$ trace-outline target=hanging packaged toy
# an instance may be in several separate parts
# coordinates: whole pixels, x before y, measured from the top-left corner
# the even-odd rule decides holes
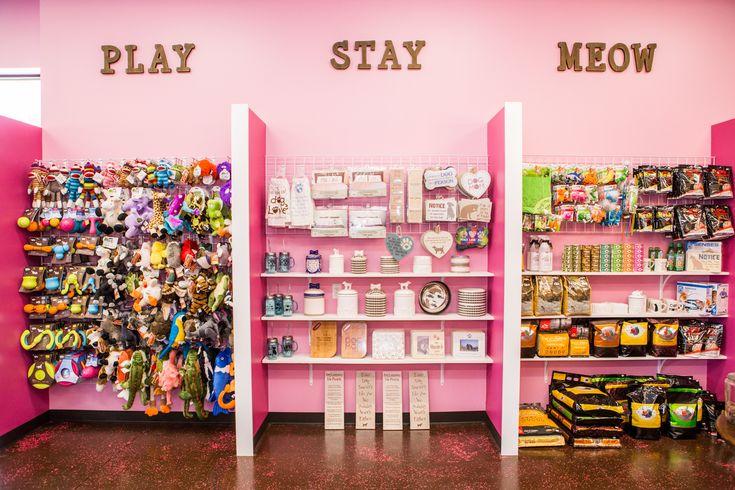
[[[571,204],[566,204],[560,206],[555,209],[555,213],[559,216],[562,221],[574,221],[575,215],[575,206]]]
[[[652,232],[654,228],[653,229],[654,219],[654,208],[649,206],[642,206],[637,208],[635,215],[634,226],[634,230],[638,232]]]
[[[721,240],[732,236],[735,232],[733,229],[732,219],[729,206],[727,205],[704,205],[704,218],[706,225],[708,238],[712,239]]]
[[[553,200],[553,205],[556,206],[567,203],[571,203],[571,196],[569,186],[565,185],[555,185],[552,190]]]
[[[577,204],[584,204],[588,203],[588,197],[585,186],[581,185],[572,185],[569,189],[569,196],[572,203]]]
[[[653,229],[654,232],[671,233],[673,232],[673,224],[674,206],[658,206],[654,208]]]
[[[582,223],[593,223],[592,214],[591,206],[582,204],[576,206],[576,221]]]
[[[714,199],[727,199],[733,197],[732,184],[732,168],[725,166],[710,166],[705,168],[704,173],[704,186],[705,196]]]
[[[675,167],[673,171],[673,185],[671,197],[676,198],[683,198],[704,197],[704,187],[702,175],[702,167],[691,165],[682,165],[684,166]]]
[[[634,173],[637,186],[642,193],[646,193],[657,192],[659,188],[658,185],[658,174],[656,168],[652,166],[646,165],[637,168]]]

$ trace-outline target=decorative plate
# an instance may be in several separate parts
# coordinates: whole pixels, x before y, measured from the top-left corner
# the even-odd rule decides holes
[[[421,291],[419,297],[419,304],[422,310],[428,314],[438,314],[446,310],[449,305],[451,298],[451,294],[449,288],[445,283],[438,281],[431,281],[424,286]]]

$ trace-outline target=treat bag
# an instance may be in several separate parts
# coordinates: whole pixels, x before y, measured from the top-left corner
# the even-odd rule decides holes
[[[304,176],[299,177],[294,177],[292,181],[291,192],[290,223],[290,227],[300,227],[311,228],[313,221],[313,212],[314,204],[311,195],[311,186],[308,178]]]

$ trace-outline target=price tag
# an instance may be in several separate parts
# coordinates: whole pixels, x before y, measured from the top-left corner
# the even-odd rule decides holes
[[[104,236],[102,242],[102,246],[111,250],[115,250],[117,248],[118,244],[118,237],[108,236]]]
[[[145,194],[145,189],[141,187],[134,187],[131,191],[131,197],[134,198],[139,198],[144,196]]]

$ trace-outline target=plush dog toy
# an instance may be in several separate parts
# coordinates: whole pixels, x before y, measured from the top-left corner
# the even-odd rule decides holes
[[[166,251],[167,245],[163,242],[159,241],[155,241],[152,245],[151,250],[151,267],[158,270],[162,269],[166,267]]]
[[[197,179],[202,183],[206,185],[211,185],[217,177],[217,168],[210,160],[205,159],[198,161],[196,165],[193,170],[193,176]]]
[[[123,202],[118,193],[106,189],[104,193],[106,198],[100,207],[96,208],[96,215],[103,218],[101,222],[97,224],[97,229],[100,234],[110,234],[114,232],[121,232],[125,229],[124,222],[127,216],[122,210]]]
[[[151,275],[143,278],[139,287],[134,291],[132,295],[135,300],[133,307],[136,312],[140,312],[143,307],[148,306],[156,307],[161,299],[161,286],[159,285],[157,277]]]

